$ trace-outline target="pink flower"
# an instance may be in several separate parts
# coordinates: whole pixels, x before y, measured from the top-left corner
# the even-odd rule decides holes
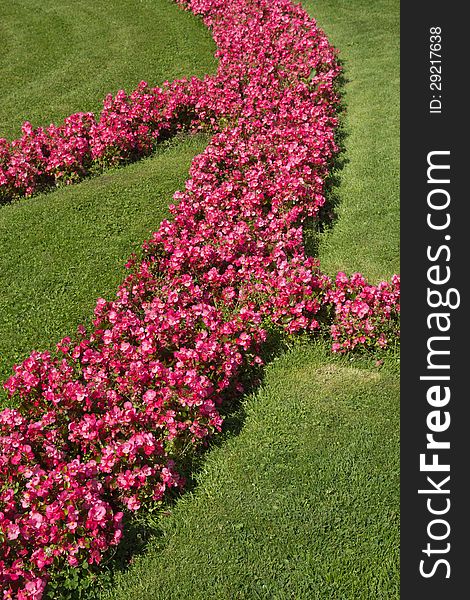
[[[88,518],[98,523],[102,523],[105,519],[107,515],[107,511],[106,506],[102,503],[96,503],[88,512]]]
[[[41,526],[43,522],[43,517],[40,513],[36,512],[31,512],[30,515],[29,520],[33,527],[37,529],[39,529]]]
[[[7,527],[7,536],[9,540],[16,540],[18,537],[20,533],[20,529],[18,525],[14,523],[8,526]]]
[[[139,500],[138,500],[136,496],[132,496],[128,498],[123,499],[128,509],[132,511],[136,511],[140,508],[141,504]]]

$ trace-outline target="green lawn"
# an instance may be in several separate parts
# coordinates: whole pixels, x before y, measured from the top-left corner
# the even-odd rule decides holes
[[[390,356],[378,367],[373,359],[334,358],[319,344],[299,344],[269,365],[261,388],[246,398],[230,421],[233,426],[206,455],[197,474],[195,487],[155,522],[155,533],[144,555],[137,556],[104,597],[110,600],[196,600],[211,597],[217,600],[340,600],[399,599],[399,383],[397,359]],[[87,318],[98,294],[110,297],[122,275],[122,262],[164,215],[172,193],[183,184],[191,157],[204,147],[204,137],[180,139],[151,158],[75,186],[0,209],[0,353],[4,356],[2,377],[14,362],[34,347],[46,348]],[[310,0],[303,2],[340,50],[348,81],[345,90],[346,165],[340,174],[338,222],[320,238],[320,259],[328,272],[361,270],[375,281],[399,271],[398,172],[398,42],[399,0]],[[106,4],[120,7],[113,26],[147,40],[149,22],[135,16],[141,9],[163,15],[148,48],[166,38],[166,27],[188,32],[180,54],[162,43],[158,57],[166,71],[155,78],[176,77],[178,65],[196,44],[186,73],[213,66],[212,46],[201,24],[163,0],[147,1],[136,6],[114,1]],[[126,87],[125,72],[131,76],[140,60],[139,44],[135,44],[135,67],[130,67],[128,49],[112,56],[117,78],[110,88]],[[60,109],[62,80],[55,91],[57,116],[92,107],[97,95],[90,94],[90,106],[70,104]],[[20,102],[14,101],[6,112],[11,120],[10,132],[24,116]],[[40,110],[54,105],[54,92],[42,107],[40,85],[35,107],[38,123],[50,118]],[[82,47],[78,69],[100,74],[100,65],[83,66],[91,55]],[[44,22],[26,19],[21,35]],[[10,19],[14,18],[13,2],[0,1]],[[79,72],[84,86],[77,99],[86,98],[87,72]],[[21,53],[11,42],[9,68]],[[98,40],[94,27],[107,26],[104,19],[97,19],[88,32]],[[18,65],[18,89],[28,84]],[[96,10],[78,1],[72,10]],[[136,77],[151,79],[148,66]]]
[[[146,555],[140,558],[107,598],[114,600],[205,600],[209,597],[219,600],[326,600],[398,598],[399,457],[398,378],[390,369],[355,367],[347,360],[332,361],[321,347],[300,346],[269,366],[263,388],[245,400],[241,414],[244,422],[241,434],[227,437],[221,445],[210,452],[198,477],[195,492],[184,496],[176,505],[171,516],[162,518],[159,535],[155,536]]]
[[[341,186],[336,190],[339,197],[339,220],[323,238],[320,248],[320,256],[323,267],[328,273],[361,271],[375,282],[399,272],[399,6],[398,0],[307,0],[302,3],[318,21],[336,47],[340,49],[340,56],[343,61],[347,82],[344,98],[346,104],[345,127],[346,164],[341,174]]]
[[[75,0],[71,2],[56,0],[0,0],[0,38],[1,42],[0,63],[0,137],[13,138],[19,136],[22,122],[29,119],[36,126],[59,122],[73,112],[91,111],[100,112],[105,94],[122,89],[132,91],[142,79],[154,85],[183,76],[202,75],[216,70],[215,47],[209,33],[200,20],[180,10],[172,0],[141,0],[134,2],[123,0]]]

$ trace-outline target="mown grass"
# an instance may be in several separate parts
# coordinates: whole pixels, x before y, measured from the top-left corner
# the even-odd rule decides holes
[[[155,533],[144,555],[135,557],[129,570],[118,577],[105,599],[194,600],[210,597],[220,600],[394,599],[399,597],[398,365],[394,357],[386,357],[383,366],[376,366],[374,358],[335,358],[320,344],[299,344],[268,366],[262,387],[244,399],[219,442],[208,452],[195,476],[196,485],[153,523]],[[360,270],[375,281],[398,271],[398,0],[317,0],[304,3],[340,50],[348,81],[345,90],[346,165],[340,174],[338,219],[333,228],[320,236],[320,257],[327,272]],[[115,269],[108,282],[119,280],[122,263],[114,264],[120,251],[111,250],[102,264],[93,262],[112,238],[120,239],[139,217],[139,209],[129,215],[135,188],[148,197],[146,224],[152,213],[156,223],[163,215],[168,201],[167,188],[182,181],[191,155],[204,140],[186,140],[186,163],[180,158],[178,145],[149,160],[38,199],[44,209],[24,214],[23,236],[29,240],[22,258],[12,256],[9,280],[0,291],[0,297],[21,285],[22,278],[38,282],[45,263],[52,266],[39,294],[32,283],[21,307],[21,321],[35,320],[37,331],[24,341],[19,354],[36,346],[42,323],[49,322],[41,343],[50,343],[49,335],[69,333],[76,321],[86,316],[100,290],[104,271]],[[66,230],[75,229],[77,242],[73,251],[54,254],[62,218],[56,194],[83,194],[83,217],[78,219],[75,211]],[[72,298],[81,291],[71,289],[74,268],[87,291],[72,318],[61,315],[60,302],[35,306],[38,298],[69,281],[63,296]],[[22,323],[15,315],[14,298],[9,307],[13,347],[17,342]],[[28,275],[26,256],[40,248],[45,260]],[[154,163],[160,165],[148,180],[139,180],[139,171]],[[122,246],[130,249],[142,239],[136,231]],[[49,203],[56,206],[56,214],[43,224]],[[83,250],[74,264],[72,258],[77,251],[83,226]],[[26,201],[7,210],[34,211]],[[9,247],[18,249],[21,240],[11,235]],[[94,238],[93,231],[103,221],[102,236]],[[176,162],[174,170],[166,168],[168,156]],[[122,230],[107,236],[108,226],[120,229],[122,223]],[[24,263],[15,276],[15,263]]]
[[[357,271],[365,273],[374,283],[399,272],[399,30],[399,0],[307,0],[302,3],[315,17],[333,44],[339,49],[347,83],[342,91],[346,110],[344,115],[345,147],[345,165],[340,174],[340,185],[334,191],[338,198],[338,220],[320,239],[320,257],[323,269],[331,275],[341,270],[350,273]]]
[[[192,75],[201,76],[216,69],[215,46],[202,22],[189,13],[183,13],[172,0],[140,0],[134,3],[123,0],[75,0],[71,2],[56,0],[0,0],[0,38],[2,46],[0,54],[0,137],[14,138],[19,136],[22,122],[29,120],[35,126],[57,123],[73,112],[91,111],[100,112],[105,94],[122,89],[132,91],[142,79],[153,85],[179,77]]]
[[[392,371],[352,366],[347,360],[333,360],[321,346],[299,346],[269,366],[262,388],[243,402],[243,430],[211,451],[198,475],[196,490],[179,500],[170,517],[161,518],[159,535],[155,536],[146,555],[140,558],[107,598],[143,600],[183,599],[204,600],[208,597],[224,600],[285,600],[398,598],[399,457],[398,452],[398,379]]]

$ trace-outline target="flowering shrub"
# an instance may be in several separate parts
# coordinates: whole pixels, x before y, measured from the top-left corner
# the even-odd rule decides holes
[[[24,123],[21,138],[10,143],[4,139],[0,139],[0,203],[22,196],[28,196],[52,186],[73,183],[108,166],[112,166],[147,155],[153,151],[157,141],[192,123],[194,100],[191,83],[183,79],[163,88],[149,88],[147,82],[141,82],[135,91],[128,95],[121,89],[114,98],[111,94],[106,97],[100,117],[96,119],[94,113],[77,113],[67,117],[62,125],[33,129],[29,122]]]
[[[68,182],[85,174],[95,164],[113,164],[151,151],[156,138],[180,126],[210,126],[216,131],[205,151],[193,160],[185,190],[175,193],[171,215],[142,247],[142,256],[128,261],[129,272],[113,301],[97,300],[92,331],[80,327],[75,337],[62,339],[55,354],[35,352],[16,368],[5,385],[18,407],[0,412],[0,581],[4,598],[41,599],[51,573],[65,567],[99,563],[107,550],[121,540],[123,514],[162,500],[167,491],[185,485],[178,468],[183,455],[205,445],[210,436],[221,428],[220,405],[242,392],[244,376],[261,364],[260,349],[271,331],[315,331],[330,323],[334,351],[341,352],[360,346],[383,347],[395,336],[399,302],[399,278],[371,287],[358,273],[350,279],[340,273],[334,283],[320,271],[318,261],[304,255],[302,225],[307,217],[316,218],[325,202],[324,185],[330,160],[337,151],[334,139],[338,98],[333,85],[339,72],[333,49],[301,7],[286,0],[196,0],[181,3],[204,18],[218,46],[219,67],[216,76],[176,82],[160,90],[141,85],[129,98],[122,92],[107,98],[99,122],[90,114],[73,115],[60,127],[34,131],[25,124],[21,141],[0,145],[0,183],[30,195],[47,177]]]
[[[378,349],[386,347],[396,336],[396,324],[399,320],[400,304],[400,279],[398,275],[393,276],[391,282],[382,282],[375,286],[369,285],[361,274],[355,273],[349,278],[341,272],[337,275],[335,285],[331,287],[326,296],[326,300],[331,303],[335,310],[334,320],[331,329],[331,334],[334,341],[332,348],[333,352],[343,353],[352,350],[358,345],[372,349]]]

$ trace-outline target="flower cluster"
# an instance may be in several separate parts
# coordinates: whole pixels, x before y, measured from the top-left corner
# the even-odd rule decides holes
[[[211,125],[216,132],[205,151],[194,159],[184,191],[175,193],[171,215],[142,247],[142,256],[128,261],[129,272],[113,301],[97,300],[92,331],[80,327],[75,337],[62,339],[55,354],[35,353],[18,366],[5,385],[18,407],[0,412],[0,581],[4,598],[40,599],[51,573],[64,565],[95,564],[121,538],[123,513],[135,511],[145,504],[161,501],[169,489],[182,488],[181,459],[206,444],[210,436],[221,428],[220,406],[242,392],[244,379],[262,365],[261,348],[273,328],[291,334],[331,325],[335,351],[385,344],[396,334],[398,279],[371,287],[358,274],[349,279],[341,273],[335,283],[320,272],[318,261],[305,255],[302,226],[307,218],[319,218],[329,162],[337,150],[334,139],[338,99],[334,83],[339,72],[333,48],[303,9],[287,0],[194,0],[184,3],[210,27],[218,47],[219,67],[216,75],[173,85],[158,99],[142,85],[130,104],[122,94],[106,103],[101,128],[88,116],[72,117],[73,126],[94,132],[95,145],[71,145],[65,152],[79,164],[81,154],[105,161],[150,150],[152,134],[186,122]],[[43,149],[32,144],[31,155]],[[55,169],[66,171],[61,162]]]
[[[372,350],[384,348],[395,339],[397,334],[396,329],[399,319],[400,307],[400,279],[398,275],[394,275],[390,282],[381,282],[376,286],[369,285],[360,273],[355,273],[349,279],[343,272],[337,274],[335,285],[331,287],[327,294],[326,299],[334,308],[334,319],[331,328],[331,334],[334,341],[332,348],[333,352],[344,353],[354,349],[358,345]]]
[[[110,94],[104,99],[102,111],[98,119],[93,113],[77,113],[67,117],[61,126],[52,125],[46,128],[39,127],[34,129],[28,121],[22,127],[22,137],[9,143],[6,139],[0,139],[0,204],[22,196],[28,196],[55,186],[74,183],[91,174],[98,173],[107,167],[130,161],[150,154],[158,141],[173,134],[181,128],[191,126],[194,118],[196,127],[197,122],[193,107],[197,99],[198,81],[182,79],[171,84],[166,83],[163,88],[150,88],[143,80],[134,92],[128,95],[121,89],[114,97]]]

